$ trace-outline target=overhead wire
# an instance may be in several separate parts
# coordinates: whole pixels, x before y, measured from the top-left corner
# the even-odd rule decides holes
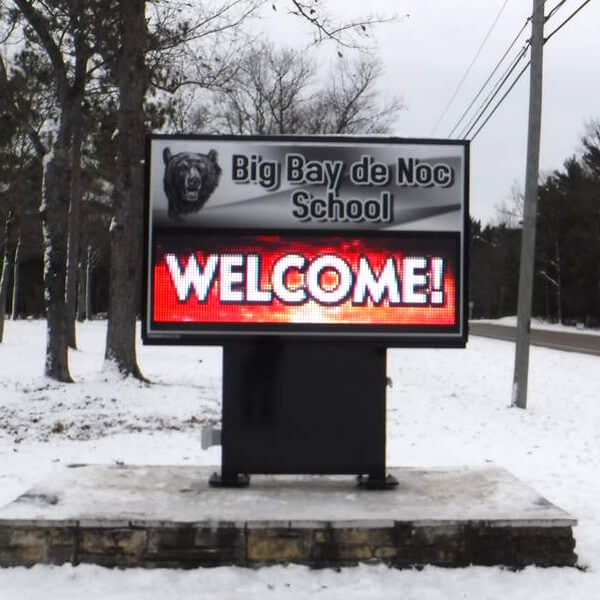
[[[527,70],[532,62],[528,61],[527,63],[519,73],[508,89],[503,95],[498,102],[494,107],[480,127],[478,128],[470,139],[471,141],[475,139],[480,132],[485,126],[505,99],[516,85],[522,76]]]
[[[500,18],[509,0],[504,0],[502,5],[491,25],[474,57],[462,77],[452,95],[434,126],[430,134],[433,135],[455,99],[474,65],[488,41]]]
[[[488,95],[463,128],[459,137],[463,139],[467,136],[480,119],[490,105],[503,87],[526,54],[531,42],[527,41],[494,85]]]
[[[568,0],[562,0],[546,15],[545,20],[546,21],[552,17],[566,2]]]
[[[520,37],[527,26],[530,19],[527,19],[524,24],[492,71],[475,96],[471,102],[448,135],[448,137],[452,136],[454,133],[485,89],[490,81],[496,73]]]
[[[473,129],[482,116],[481,111],[485,112],[491,103],[516,67],[519,61],[523,59],[526,51],[530,43],[528,40],[517,56],[494,85],[484,101],[483,102],[462,128],[459,138],[464,139]],[[525,29],[531,21],[531,16],[525,20],[523,25],[509,46],[471,102],[448,135],[448,137],[452,136],[462,123],[477,100],[481,95],[522,34]],[[567,0],[561,0],[549,13],[545,18],[545,22],[550,18],[565,4]],[[544,0],[544,5],[545,3],[549,0]]]
[[[550,39],[561,29],[572,19],[588,4],[592,1],[590,0],[585,0],[576,10],[557,27],[544,39],[544,44]]]
[[[492,88],[487,97],[463,127],[459,136],[460,138],[464,138],[465,132],[470,132],[476,124],[481,119],[480,111],[485,111],[493,99],[499,92],[501,87],[516,67],[516,63],[523,59],[526,51],[530,44],[529,39],[517,56]],[[509,46],[469,105],[448,135],[448,137],[453,135],[465,118],[475,103],[508,55],[531,20],[531,16],[525,20],[523,25]],[[544,19],[547,20],[551,17],[564,5],[567,0],[561,0],[550,12]],[[545,3],[549,0],[544,0]]]
[[[460,138],[465,140],[481,119],[500,90],[524,56],[527,49],[531,44],[528,40],[517,60],[513,61],[513,64],[508,73],[497,87],[494,93],[488,102],[476,112],[477,118],[469,121],[468,129],[463,128]],[[524,74],[530,65],[531,61],[529,61],[518,74],[507,90],[498,101],[481,125],[470,139],[473,140],[485,126]],[[544,38],[544,44],[578,14],[592,0],[586,0],[555,28],[548,36]],[[561,0],[550,12],[545,18],[545,23],[565,4],[566,0]],[[530,20],[530,17],[526,23]]]

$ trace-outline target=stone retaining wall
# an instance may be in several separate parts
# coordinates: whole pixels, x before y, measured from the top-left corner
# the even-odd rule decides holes
[[[90,563],[109,567],[186,568],[228,565],[255,567],[272,564],[295,563],[316,567],[345,566],[367,561],[378,561],[397,567],[410,567],[428,564],[449,567],[473,565],[502,565],[519,568],[529,565],[550,566],[574,566],[577,560],[572,528],[563,524],[541,526],[535,523],[480,522],[440,523],[391,522],[377,524],[340,524],[323,522],[283,523],[178,523],[46,521],[6,521],[0,521],[0,566],[30,566],[37,564]]]

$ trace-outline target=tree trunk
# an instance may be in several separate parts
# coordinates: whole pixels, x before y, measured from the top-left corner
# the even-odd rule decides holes
[[[4,249],[4,253],[1,276],[0,277],[0,344],[3,340],[6,305],[11,273],[13,269],[14,249],[14,230],[13,213],[9,209],[5,224]]]
[[[70,181],[70,160],[69,143],[71,139],[69,123],[70,115],[70,107],[64,105],[67,101],[63,99],[60,109],[60,119],[57,135],[51,152],[47,157],[44,167],[41,212],[44,243],[44,269],[45,303],[47,322],[47,339],[45,369],[46,376],[61,382],[72,382],[68,365],[68,350],[66,326],[66,305],[65,301],[66,267],[68,227],[69,188],[65,183]]]
[[[544,290],[545,306],[546,320],[547,322],[551,322],[552,318],[550,307],[550,302],[549,287],[548,282],[546,278],[544,278]]]
[[[70,150],[71,170],[69,182],[70,202],[68,220],[68,245],[66,283],[66,322],[67,342],[70,348],[76,348],[76,331],[75,322],[77,306],[77,280],[79,255],[81,187],[81,150],[83,138],[83,126],[82,103],[85,94],[87,65],[89,57],[89,52],[84,32],[83,17],[85,5],[81,0],[74,0],[70,5],[70,13],[71,23],[75,32],[75,67],[73,83],[71,89],[71,108],[70,113],[71,143]]]
[[[88,245],[87,252],[86,264],[85,283],[85,308],[86,318],[90,321],[93,317],[92,294],[92,278],[91,280],[93,265],[93,256],[91,248],[91,245]]]
[[[140,305],[141,290],[143,191],[144,127],[144,112],[143,105],[147,84],[145,53],[147,45],[147,31],[144,0],[131,0],[119,3],[120,19],[120,48],[117,64],[117,79],[119,91],[118,134],[116,169],[117,178],[113,198],[114,214],[110,229],[111,235],[111,268],[109,290],[109,307],[105,361],[115,364],[122,374],[143,378],[137,363],[135,342],[136,336],[136,319]]]
[[[34,3],[29,0],[13,0],[16,6],[36,34],[39,42],[50,62],[55,85],[58,111],[58,125],[51,151],[44,158],[42,197],[40,209],[44,243],[44,277],[47,335],[45,375],[58,381],[71,382],[68,364],[66,293],[67,243],[69,231],[68,219],[71,183],[72,140],[74,109],[81,102],[85,89],[88,54],[86,40],[87,33],[82,19],[87,15],[81,0],[76,0],[66,3],[71,31],[75,41],[75,62],[72,81],[69,80],[69,69],[66,61],[67,51],[53,37],[55,23],[50,13],[38,10],[43,3]],[[37,153],[42,153],[45,149],[40,145]],[[33,136],[34,145],[37,136]]]
[[[80,259],[78,263],[78,273],[77,296],[77,321],[82,322],[86,320],[87,316],[86,306],[87,282],[86,272],[87,268],[87,254],[80,252]]]
[[[563,320],[562,309],[562,303],[561,290],[562,286],[561,275],[561,261],[560,248],[559,243],[557,238],[555,241],[555,251],[556,273],[556,279],[557,283],[556,290],[557,314],[558,322],[561,325]]]
[[[69,347],[77,348],[75,323],[77,307],[77,287],[79,255],[81,187],[81,160],[82,128],[81,99],[77,99],[74,104],[72,120],[73,137],[72,142],[70,203],[69,214],[69,229],[67,265],[66,300],[66,321],[67,339]]]
[[[14,252],[13,273],[13,288],[12,299],[11,316],[12,320],[17,320],[19,315],[20,278],[20,273],[19,268],[21,244],[21,237],[19,234]]]

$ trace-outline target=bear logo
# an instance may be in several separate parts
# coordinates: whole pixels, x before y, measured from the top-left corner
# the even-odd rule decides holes
[[[162,153],[165,165],[164,180],[164,190],[168,199],[168,216],[177,220],[189,214],[198,212],[204,205],[218,185],[222,170],[217,161],[217,152],[213,149],[206,154],[183,152],[172,154],[167,146]]]

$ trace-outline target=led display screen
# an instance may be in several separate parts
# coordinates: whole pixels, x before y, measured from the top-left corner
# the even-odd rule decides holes
[[[177,138],[156,135],[149,140],[147,160],[146,280],[143,340],[152,343],[198,342],[215,343],[241,336],[273,335],[382,341],[391,346],[432,345],[462,346],[465,342],[465,241],[467,146],[460,144],[348,138]]]

